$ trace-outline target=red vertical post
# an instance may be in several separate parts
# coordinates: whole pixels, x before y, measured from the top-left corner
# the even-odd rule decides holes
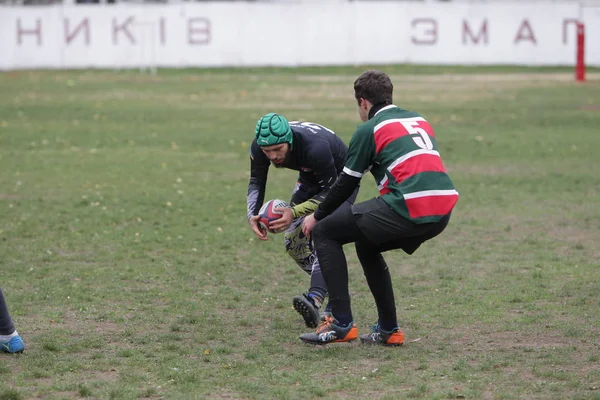
[[[585,81],[585,31],[584,24],[578,21],[577,26],[577,39],[576,62],[575,73],[576,81],[582,82]]]

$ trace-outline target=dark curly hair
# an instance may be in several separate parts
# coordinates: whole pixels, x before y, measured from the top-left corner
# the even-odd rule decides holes
[[[381,71],[377,70],[369,70],[364,72],[355,80],[354,85],[355,97],[358,103],[360,98],[364,98],[374,105],[385,104],[392,104],[393,85],[388,75]]]

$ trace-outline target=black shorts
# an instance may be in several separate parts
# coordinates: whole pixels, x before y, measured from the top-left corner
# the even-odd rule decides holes
[[[375,246],[381,252],[393,249],[401,249],[408,254],[413,254],[419,247],[424,242],[440,234],[446,227],[450,219],[450,215],[443,217],[440,221],[432,223],[417,224],[402,217],[396,212],[384,201],[379,197],[363,202],[354,204],[351,209],[356,225],[365,238]]]

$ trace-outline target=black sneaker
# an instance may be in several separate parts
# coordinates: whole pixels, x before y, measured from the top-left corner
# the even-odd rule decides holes
[[[355,324],[352,322],[346,327],[339,326],[337,320],[331,315],[327,315],[318,327],[315,332],[300,335],[301,340],[306,343],[316,345],[324,345],[336,342],[350,342],[358,338],[358,331]]]
[[[378,323],[371,328],[371,333],[365,335],[361,335],[360,339],[363,344],[377,345],[388,346],[399,346],[403,345],[404,341],[404,335],[402,331],[398,327],[390,331],[385,331],[380,328]]]
[[[319,307],[316,307],[311,298],[305,294],[304,294],[293,297],[293,307],[303,318],[307,327],[312,328],[316,328],[319,322],[319,313],[318,311]]]

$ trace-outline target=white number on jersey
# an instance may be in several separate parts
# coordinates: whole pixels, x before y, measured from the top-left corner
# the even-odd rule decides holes
[[[400,121],[404,127],[413,139],[416,144],[421,148],[431,150],[433,149],[433,144],[426,130],[419,126],[420,121],[409,121]]]
[[[293,125],[307,127],[308,129],[316,131],[323,130],[325,130],[331,133],[331,134],[335,134],[333,131],[321,125],[315,123],[309,122],[292,121],[288,124]]]

